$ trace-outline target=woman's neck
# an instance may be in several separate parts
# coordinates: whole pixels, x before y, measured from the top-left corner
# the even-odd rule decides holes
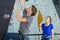
[[[45,23],[45,26],[49,26],[51,24],[49,23]]]

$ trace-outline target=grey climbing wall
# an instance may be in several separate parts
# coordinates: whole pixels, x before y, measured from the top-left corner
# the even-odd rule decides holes
[[[5,37],[5,33],[6,34],[8,29],[9,23],[13,9],[13,8],[15,1],[16,0],[0,0],[0,40],[4,40]]]

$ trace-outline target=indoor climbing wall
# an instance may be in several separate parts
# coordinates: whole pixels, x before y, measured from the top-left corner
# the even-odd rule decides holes
[[[0,40],[4,40],[5,34],[6,34],[8,29],[9,23],[13,9],[14,3],[15,5],[15,0],[0,0]]]
[[[40,27],[38,27],[40,23],[41,24],[45,22],[45,17],[47,16],[51,16],[52,18],[52,22],[54,25],[54,29],[55,33],[60,33],[59,28],[60,30],[60,24],[59,26],[60,23],[59,16],[56,11],[55,7],[52,1],[53,0],[30,0],[26,2],[25,0],[25,4],[24,2],[26,8],[30,7],[31,5],[35,5],[38,11],[37,14],[33,17],[33,21],[31,25],[30,26],[29,30],[29,34],[38,34],[36,33],[40,34],[42,32],[39,32],[38,28]],[[13,38],[12,37],[8,35],[11,35],[11,33],[15,38],[15,35],[17,35],[18,35],[18,31],[20,26],[20,21],[19,23],[16,17],[15,11],[13,9],[12,15],[10,21],[10,23],[8,29],[6,36],[7,34],[7,36],[10,40],[11,39]],[[22,18],[23,12],[21,8],[19,0],[16,0],[15,3],[15,4],[17,7]],[[39,40],[41,40],[37,38],[39,37],[36,36],[32,36],[30,37],[29,35],[30,40],[33,40],[34,37],[34,40]],[[13,33],[14,34],[15,34],[14,36]],[[9,38],[10,37],[11,37],[11,38]]]

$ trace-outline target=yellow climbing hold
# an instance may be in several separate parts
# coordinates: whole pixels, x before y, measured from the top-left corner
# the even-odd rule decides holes
[[[38,28],[40,28],[40,25],[43,19],[42,16],[41,12],[39,10],[38,14],[37,21]]]

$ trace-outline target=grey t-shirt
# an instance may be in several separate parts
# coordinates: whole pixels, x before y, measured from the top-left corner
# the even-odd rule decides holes
[[[23,32],[28,32],[29,31],[29,27],[32,22],[33,18],[32,16],[27,16],[27,12],[26,9],[24,9],[23,14],[23,18],[26,18],[27,20],[27,22],[21,22],[20,25],[20,31]]]

